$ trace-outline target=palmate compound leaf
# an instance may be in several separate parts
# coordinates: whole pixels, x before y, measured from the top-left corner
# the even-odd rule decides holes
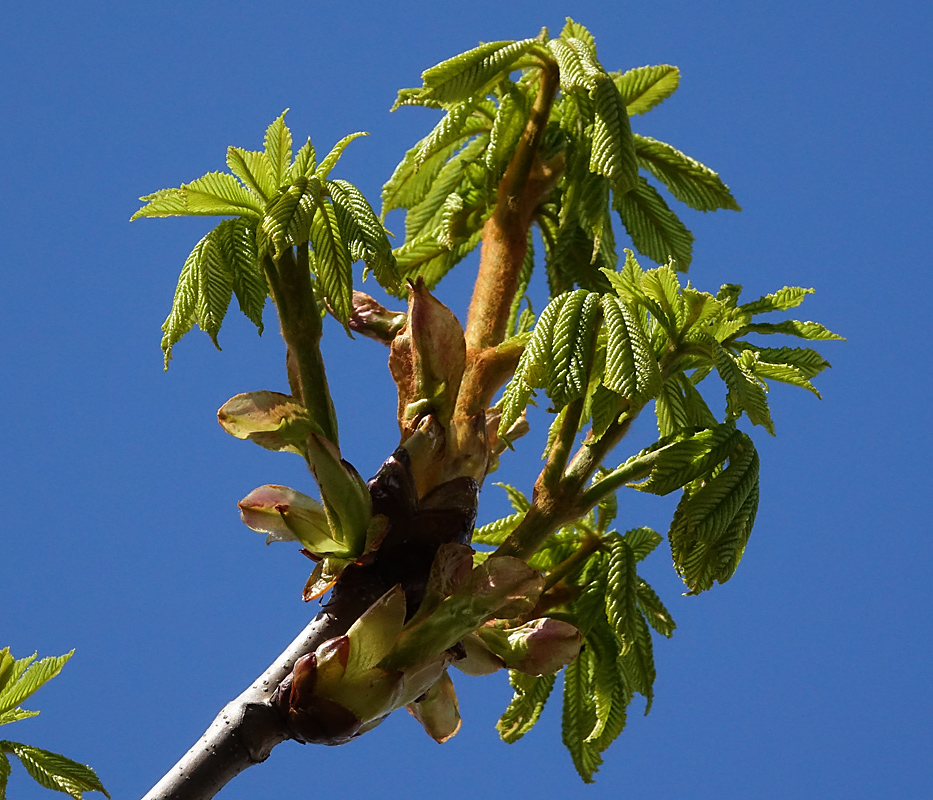
[[[668,611],[650,585],[639,577],[637,592],[638,609],[652,628],[665,637],[671,638],[677,625]]]
[[[614,205],[627,232],[638,250],[658,263],[665,263],[672,258],[678,271],[686,271],[691,263],[694,237],[669,207],[661,196],[643,177],[639,176],[636,187],[623,195],[614,195]]]
[[[258,256],[255,224],[249,220],[240,218],[221,222],[216,229],[223,257],[232,275],[232,290],[244,315],[255,324],[261,336],[263,330],[262,313],[269,289]]]
[[[440,63],[422,73],[423,88],[417,98],[446,105],[466,100],[472,96],[484,94],[509,73],[519,59],[538,45],[536,38],[517,41],[503,41],[487,43]]]
[[[95,791],[103,793],[106,797],[110,797],[94,771],[87,766],[55,753],[16,742],[0,741],[0,751],[17,756],[29,775],[43,787],[67,794],[76,800],[82,800],[84,792]]]
[[[613,79],[625,104],[628,116],[646,113],[675,92],[679,83],[679,71],[677,67],[669,65],[637,67],[624,73],[612,73]]]
[[[648,170],[665,185],[674,197],[692,208],[703,211],[713,211],[719,209],[741,210],[727,187],[714,171],[667,144],[649,137],[634,135],[634,148],[639,166]]]
[[[758,477],[759,459],[751,439],[741,432],[741,441],[725,469],[698,487],[686,491],[674,514],[669,535],[674,565],[693,595],[708,589],[714,582],[725,583],[734,573],[743,553],[752,529],[758,502]]]

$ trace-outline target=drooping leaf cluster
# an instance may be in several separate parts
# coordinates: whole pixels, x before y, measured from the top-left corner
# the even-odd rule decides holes
[[[748,304],[738,304],[740,286],[725,285],[716,296],[683,285],[670,265],[644,270],[629,251],[621,271],[602,270],[613,291],[602,293],[579,289],[556,296],[538,318],[515,373],[502,398],[499,435],[504,437],[537,390],[543,390],[557,413],[573,400],[586,400],[580,424],[592,421],[591,442],[596,441],[610,428],[633,416],[654,399],[660,435],[669,436],[691,426],[709,427],[719,421],[696,386],[712,373],[718,374],[727,388],[725,421],[735,420],[745,414],[752,423],[775,433],[767,402],[768,380],[788,383],[818,393],[810,380],[830,364],[810,348],[764,347],[746,338],[750,334],[783,334],[811,340],[841,339],[818,323],[790,320],[774,323],[757,321],[760,315],[794,308],[813,290],[790,286]]]
[[[810,380],[830,365],[810,348],[764,347],[748,338],[754,334],[783,334],[814,340],[841,338],[817,323],[792,320],[762,322],[760,316],[797,307],[811,290],[788,287],[749,303],[739,303],[740,286],[725,285],[716,296],[683,285],[670,265],[643,270],[629,252],[621,271],[603,270],[612,291],[602,293],[579,289],[556,296],[537,319],[513,378],[502,395],[499,436],[503,438],[538,390],[547,394],[559,425],[571,402],[581,406],[579,428],[591,427],[583,446],[593,446],[611,431],[617,433],[653,399],[661,439],[612,470],[598,473],[586,495],[601,499],[596,509],[550,536],[529,562],[547,575],[569,562],[575,567],[556,584],[570,598],[549,613],[577,624],[586,640],[580,658],[567,668],[564,681],[563,738],[582,777],[588,782],[601,762],[600,754],[623,729],[626,708],[634,693],[644,694],[650,709],[654,671],[649,627],[668,637],[675,630],[670,616],[649,585],[637,576],[636,564],[660,542],[661,536],[645,528],[606,532],[615,512],[615,490],[622,486],[660,495],[683,491],[668,534],[674,566],[692,595],[727,581],[734,574],[750,536],[758,503],[758,456],[750,437],[735,427],[741,415],[774,433],[767,402],[769,379],[816,391]],[[504,739],[514,741],[536,722],[554,679],[513,675],[514,699],[499,725]],[[529,504],[510,488],[515,513],[478,529],[473,541],[498,546],[522,523]],[[726,397],[724,413],[716,415],[696,386],[715,372],[723,380]],[[578,554],[594,550],[583,562]]]
[[[649,584],[637,575],[637,565],[662,541],[661,535],[648,528],[636,528],[624,534],[609,529],[616,512],[614,493],[587,515],[554,533],[529,563],[554,582],[548,591],[554,602],[547,615],[573,623],[585,638],[580,656],[564,671],[562,737],[582,778],[589,783],[602,761],[601,753],[619,736],[625,726],[628,706],[636,693],[646,698],[646,715],[651,708],[655,672],[651,629],[668,638],[677,626]],[[515,694],[497,726],[504,741],[517,741],[535,725],[555,683],[555,676],[529,676],[514,672],[509,675]],[[474,543],[498,546],[523,518],[529,503],[516,490],[508,486],[516,514],[476,530]]]
[[[167,368],[172,348],[196,323],[218,345],[217,337],[232,296],[236,295],[241,311],[263,332],[262,312],[269,289],[269,269],[289,249],[309,243],[309,261],[321,302],[345,325],[352,311],[352,263],[361,259],[387,289],[398,286],[398,272],[385,229],[360,191],[346,180],[330,180],[330,173],[350,141],[366,134],[355,133],[341,139],[318,165],[310,138],[292,155],[292,135],[285,122],[285,111],[266,130],[264,151],[250,151],[230,146],[226,154],[230,173],[212,172],[179,188],[162,190],[141,199],[147,203],[131,218],[200,215],[235,217],[223,221],[197,243],[181,271],[171,312],[163,325],[162,347]]]
[[[715,172],[666,143],[632,133],[628,117],[647,112],[677,90],[678,68],[666,65],[638,68],[625,73],[607,72],[598,60],[593,38],[583,26],[569,19],[560,36],[488,43],[446,61],[424,72],[422,88],[401,90],[395,106],[420,105],[442,109],[446,113],[432,131],[407,153],[383,189],[383,215],[396,208],[406,209],[406,240],[396,253],[403,275],[423,277],[430,288],[479,243],[481,229],[496,205],[498,187],[526,127],[542,83],[543,70],[559,69],[560,91],[552,107],[539,157],[542,167],[559,176],[553,189],[534,212],[545,246],[545,264],[553,296],[576,286],[593,289],[606,289],[600,268],[616,268],[611,212],[615,209],[637,250],[661,264],[672,258],[677,269],[686,270],[692,257],[692,235],[644,175],[658,179],[676,199],[699,211],[740,208]]]
[[[11,765],[8,756],[13,755],[18,758],[30,776],[43,787],[62,792],[78,800],[82,800],[84,792],[97,791],[109,796],[93,770],[89,767],[52,752],[17,742],[0,739],[0,800],[5,800],[7,783],[11,772]],[[38,711],[25,710],[19,706],[47,682],[57,675],[71,656],[71,652],[59,657],[48,657],[35,662],[36,654],[16,660],[7,647],[0,651],[0,726],[38,715]]]

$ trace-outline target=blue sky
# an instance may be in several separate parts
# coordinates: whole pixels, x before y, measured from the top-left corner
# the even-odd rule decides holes
[[[558,705],[516,746],[500,743],[493,726],[510,695],[504,675],[456,680],[465,724],[456,738],[439,747],[403,712],[358,742],[334,750],[286,744],[223,790],[224,800],[325,792],[347,797],[535,797],[920,798],[933,786],[931,660],[929,346],[931,13],[919,2],[527,3],[104,2],[7,4],[0,11],[0,134],[3,177],[0,342],[6,421],[0,432],[7,498],[0,556],[0,641],[17,655],[77,652],[60,676],[26,704],[44,713],[0,732],[92,764],[114,797],[139,797],[177,760],[222,707],[277,655],[316,610],[300,602],[307,562],[287,546],[267,547],[238,521],[236,501],[264,482],[311,487],[299,458],[269,453],[228,437],[215,423],[215,410],[232,395],[255,389],[284,390],[281,344],[270,311],[263,338],[233,312],[221,335],[222,354],[197,330],[178,344],[170,372],[161,372],[160,331],[183,259],[212,222],[188,219],[128,223],[139,196],[222,168],[226,145],[258,148],[266,125],[286,107],[296,140],[311,135],[320,152],[352,130],[372,133],[351,145],[337,171],[378,203],[379,190],[402,155],[435,121],[426,109],[387,113],[397,89],[418,84],[421,70],[483,41],[531,37],[544,25],[557,33],[568,13],[591,29],[607,69],[672,62],[683,71],[678,94],[633,125],[718,169],[744,209],[741,214],[683,212],[697,239],[690,278],[701,290],[739,281],[751,296],[789,284],[815,287],[801,312],[849,338],[821,348],[835,368],[820,378],[823,402],[802,391],[771,391],[777,438],[752,430],[762,456],[762,503],[752,540],[737,575],[727,585],[688,599],[661,547],[644,569],[680,626],[671,641],[656,641],[656,702],[648,717],[634,703],[628,729],[610,750],[594,787],[582,787],[560,742]],[[324,337],[346,456],[369,475],[395,446],[394,393],[379,344],[347,340],[333,325]],[[621,525],[667,528],[671,504],[643,497],[623,500]],[[529,488],[539,464],[532,442],[502,471],[502,478]],[[464,264],[437,293],[462,316],[471,264]],[[49,797],[15,766],[10,798]],[[501,492],[487,483],[480,512],[484,522],[502,510]]]

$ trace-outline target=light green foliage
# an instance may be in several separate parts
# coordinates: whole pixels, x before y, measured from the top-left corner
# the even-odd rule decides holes
[[[555,64],[560,74],[560,91],[552,109],[541,154],[559,174],[556,188],[534,213],[545,244],[544,260],[553,296],[578,287],[602,291],[607,287],[599,268],[615,269],[615,246],[610,213],[615,208],[637,249],[660,264],[673,258],[677,269],[686,270],[692,257],[692,235],[655,189],[639,173],[639,169],[659,179],[677,199],[698,210],[740,208],[716,173],[668,144],[630,132],[629,116],[647,112],[674,92],[680,76],[675,66],[641,67],[623,74],[606,72],[598,59],[593,38],[581,24],[569,20],[559,37],[488,43],[425,71],[422,88],[402,90],[394,107],[417,105],[443,109],[446,113],[431,133],[408,151],[383,189],[383,215],[394,209],[406,209],[406,241],[395,252],[402,273],[408,277],[422,276],[430,288],[478,245],[480,232],[496,203],[498,184],[531,113],[545,63]]]
[[[167,368],[173,346],[196,324],[209,335],[219,349],[218,335],[232,296],[236,295],[241,311],[263,332],[262,310],[269,291],[265,259],[279,260],[287,250],[311,242],[309,260],[323,304],[345,325],[352,311],[352,263],[361,259],[383,285],[392,290],[398,287],[396,263],[383,227],[360,192],[348,182],[329,180],[329,174],[350,142],[366,134],[355,133],[341,139],[319,164],[309,139],[292,160],[292,136],[282,113],[266,130],[263,152],[228,147],[227,164],[232,173],[212,172],[179,188],[162,190],[142,198],[146,203],[131,219],[180,215],[235,216],[219,224],[197,244],[182,269],[170,314],[163,325],[162,347]]]
[[[670,265],[643,270],[630,252],[620,271],[603,270],[612,291],[601,294],[581,289],[556,296],[540,315],[514,375],[503,396],[500,437],[519,416],[537,389],[546,392],[559,419],[570,402],[586,397],[581,422],[592,421],[587,442],[596,443],[612,425],[622,424],[654,400],[661,439],[611,471],[596,473],[591,494],[608,498],[619,485],[660,495],[683,491],[668,534],[674,566],[692,595],[729,580],[739,564],[753,526],[758,500],[758,457],[750,437],[735,427],[740,416],[774,433],[766,396],[770,379],[816,391],[809,381],[829,365],[818,352],[807,348],[763,347],[745,337],[751,334],[780,333],[816,339],[840,338],[818,324],[792,321],[761,323],[758,315],[795,308],[811,290],[791,286],[747,304],[739,304],[741,286],[724,286],[716,296],[683,285]],[[596,511],[552,535],[529,562],[546,574],[598,535],[599,548],[580,570],[562,578],[564,584],[577,587],[580,595],[563,612],[585,635],[584,655],[569,667],[565,678],[563,736],[583,780],[590,780],[601,759],[600,754],[624,726],[625,709],[634,692],[644,695],[650,708],[655,674],[650,629],[669,638],[676,626],[658,596],[636,573],[636,563],[657,546],[662,536],[643,527],[623,535],[606,529],[615,512],[602,503]],[[521,523],[523,508],[478,530],[476,542],[498,546]],[[695,385],[716,373],[727,390],[724,418],[717,418]],[[515,709],[529,709],[522,723],[541,711],[517,692]],[[512,719],[499,728],[512,730]]]
[[[84,792],[98,791],[109,797],[93,770],[89,767],[57,754],[18,742],[2,740],[0,744],[0,800],[5,800],[7,783],[11,772],[11,765],[8,756],[13,755],[18,758],[30,776],[42,786],[65,793],[78,800],[82,800]],[[58,657],[47,657],[35,662],[35,655],[16,660],[6,647],[0,652],[0,725],[36,716],[39,712],[21,709],[19,705],[59,673],[74,651]]]
[[[782,382],[820,395],[811,381],[830,365],[815,348],[762,344],[762,336],[783,335],[816,342],[841,338],[816,322],[767,318],[797,308],[812,290],[789,286],[743,305],[740,285],[726,284],[714,295],[681,280],[692,259],[693,236],[654,182],[677,202],[702,212],[741,208],[717,173],[671,145],[631,131],[630,116],[647,113],[676,92],[680,72],[671,65],[644,66],[622,73],[605,70],[588,29],[570,19],[559,36],[485,43],[423,72],[421,87],[400,91],[394,108],[419,104],[442,114],[430,132],[408,151],[382,189],[382,219],[393,210],[405,211],[405,241],[392,251],[385,229],[357,188],[329,174],[355,133],[341,140],[319,164],[309,140],[292,159],[292,138],[282,115],[268,128],[263,153],[229,148],[226,160],[232,174],[210,173],[197,181],[150,195],[136,217],[199,214],[231,215],[197,244],[182,271],[162,345],[168,361],[172,346],[196,323],[216,341],[231,296],[261,330],[263,301],[275,283],[274,266],[295,248],[309,263],[319,302],[345,324],[352,311],[352,264],[360,259],[389,293],[403,293],[400,276],[431,288],[478,246],[486,229],[507,240],[510,214],[495,214],[502,195],[527,215],[511,245],[516,271],[522,238],[527,244],[499,353],[522,354],[498,404],[500,443],[528,428],[520,421],[538,391],[545,393],[553,416],[534,499],[503,483],[514,512],[474,530],[473,544],[504,549],[457,555],[485,587],[468,583],[452,594],[435,587],[405,630],[397,658],[475,634],[477,621],[530,614],[577,628],[584,646],[563,674],[562,737],[583,780],[591,782],[607,747],[622,733],[635,694],[651,709],[655,671],[652,633],[671,638],[676,626],[662,600],[638,573],[638,565],[666,538],[648,527],[613,530],[619,489],[681,496],[667,534],[673,565],[691,596],[732,578],[749,540],[758,504],[758,453],[740,421],[775,432],[768,401],[769,381]],[[291,398],[271,392],[237,396],[220,413],[228,431],[268,448],[303,452],[320,484],[327,527],[346,546],[346,559],[325,558],[311,579],[312,597],[325,592],[350,560],[378,546],[385,519],[371,516],[367,487]],[[534,726],[555,684],[555,677],[512,672],[513,699],[497,725],[503,740],[513,743]],[[257,528],[283,538],[322,515],[280,512],[282,487],[266,486],[240,504]],[[653,408],[660,438],[611,469],[602,465],[638,414]],[[468,608],[509,569],[524,610]],[[536,320],[526,295],[538,261],[543,261],[551,299]],[[613,211],[637,250],[657,264],[645,270],[630,249],[619,264]]]

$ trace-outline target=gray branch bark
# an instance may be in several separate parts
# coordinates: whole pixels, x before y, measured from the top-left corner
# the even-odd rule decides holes
[[[361,597],[357,602],[332,602],[321,611],[279,657],[240,695],[224,707],[200,739],[145,796],[142,800],[210,800],[234,777],[249,767],[266,760],[275,746],[291,737],[279,712],[270,702],[277,687],[291,672],[296,661],[332,637],[342,635],[365,609],[368,598]]]

